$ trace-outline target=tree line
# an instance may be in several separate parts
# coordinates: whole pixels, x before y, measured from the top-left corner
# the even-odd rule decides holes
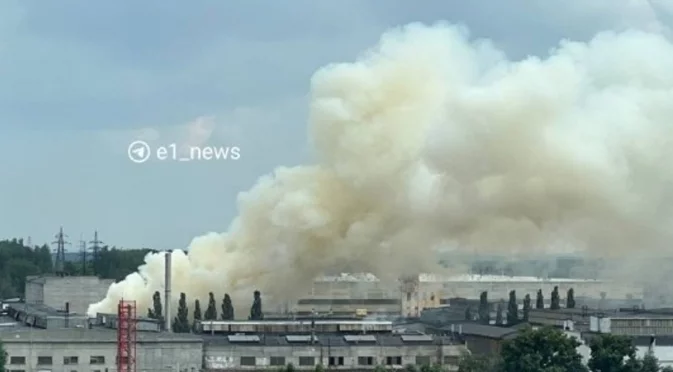
[[[466,355],[461,359],[459,366],[459,372],[673,372],[673,367],[661,367],[651,348],[642,359],[637,357],[636,349],[630,337],[608,334],[601,334],[589,340],[588,344],[590,355],[587,365],[583,364],[582,358],[577,349],[581,344],[578,340],[557,329],[548,327],[535,330],[531,328],[525,329],[515,338],[504,342],[499,356],[490,357]]]
[[[54,270],[52,251],[49,246],[45,245],[32,247],[25,245],[23,239],[12,239],[8,240],[0,240],[0,299],[18,297],[22,297],[25,292],[25,280],[26,276],[52,274]],[[95,253],[89,252],[86,260],[79,259],[64,262],[63,270],[65,275],[95,275],[104,279],[122,280],[128,275],[136,271],[139,266],[143,264],[145,256],[154,250],[147,249],[119,249],[115,247],[103,246]]]
[[[510,325],[528,321],[530,311],[532,307],[530,294],[526,294],[523,301],[522,315],[520,318],[519,313],[516,290],[509,291],[509,300],[507,305],[506,318],[506,324]],[[473,321],[476,320],[484,324],[491,324],[491,307],[488,300],[488,291],[483,291],[480,295],[478,310],[476,316],[472,313],[472,309],[469,305],[465,311],[465,319]],[[550,309],[557,310],[561,308],[561,301],[558,286],[555,286],[551,293],[551,298]],[[503,299],[497,304],[495,325],[504,325],[503,315],[505,306]],[[567,292],[565,308],[573,309],[576,305],[574,297],[574,289],[570,288]],[[535,309],[544,309],[544,296],[540,288],[537,293]]]
[[[230,295],[225,293],[221,302],[219,318],[214,293],[210,291],[208,303],[205,312],[202,312],[200,301],[197,298],[194,302],[192,319],[190,323],[186,294],[180,293],[177,310],[177,314],[171,322],[171,328],[173,332],[180,333],[199,332],[198,327],[199,322],[203,320],[234,320],[234,309]],[[147,310],[147,318],[156,319],[163,328],[165,319],[162,300],[160,292],[156,291],[152,297],[152,307]],[[265,317],[263,316],[261,294],[258,290],[253,292],[253,301],[248,318],[250,320],[261,320]]]

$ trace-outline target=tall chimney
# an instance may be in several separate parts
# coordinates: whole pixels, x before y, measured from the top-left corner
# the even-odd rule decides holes
[[[171,314],[170,310],[171,296],[171,273],[172,269],[171,260],[171,255],[172,251],[168,250],[165,254],[165,284],[164,307],[165,311],[164,322],[164,327],[167,332],[172,332],[171,327]]]

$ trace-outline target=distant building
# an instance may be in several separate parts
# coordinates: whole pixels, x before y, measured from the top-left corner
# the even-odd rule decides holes
[[[519,333],[519,329],[515,328],[500,327],[491,325],[486,325],[471,323],[466,323],[443,328],[443,331],[451,334],[458,333],[465,342],[465,346],[474,354],[487,356],[500,354],[502,345],[504,341],[514,339]]]
[[[45,305],[57,309],[63,309],[68,301],[71,313],[86,314],[89,305],[104,299],[110,286],[115,282],[111,279],[101,279],[95,276],[67,276],[63,277],[55,276],[28,276],[26,279],[25,298],[25,302],[30,305]]]

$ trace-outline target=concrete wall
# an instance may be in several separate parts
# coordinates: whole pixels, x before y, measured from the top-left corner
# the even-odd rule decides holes
[[[351,370],[358,369],[373,369],[378,365],[385,365],[389,362],[388,357],[399,358],[400,364],[390,365],[399,367],[423,361],[425,356],[431,364],[450,362],[450,370],[457,370],[457,361],[459,357],[466,349],[461,345],[441,345],[387,346],[329,347],[317,345],[279,346],[238,346],[229,344],[223,345],[205,343],[204,349],[204,361],[206,369],[235,371],[248,370],[248,371],[265,368],[278,368],[282,365],[293,364],[296,369],[314,370],[316,365],[320,364],[331,369]],[[359,357],[371,357],[372,365],[359,365]],[[311,363],[302,365],[302,359],[306,363],[306,358],[313,358]],[[254,362],[254,365],[242,365],[245,359],[249,362]],[[343,361],[343,365],[338,364]]]
[[[63,309],[66,301],[70,303],[70,311],[85,315],[89,305],[103,299],[114,280],[108,279],[102,279],[92,276],[55,277],[45,276],[43,277],[29,277],[26,281],[26,302],[30,304],[43,304],[58,309]]]
[[[27,341],[17,342],[10,339],[3,340],[5,349],[8,354],[7,370],[41,371],[92,372],[112,372],[116,371],[116,343],[112,341],[106,342],[89,342],[85,344],[74,342],[67,343],[31,342]],[[137,343],[137,372],[172,371],[194,372],[201,370],[202,362],[202,344],[191,342],[174,342],[166,343],[149,342],[151,343]],[[51,364],[38,365],[38,358],[43,359],[51,356]],[[25,357],[25,364],[10,364],[18,358]],[[64,364],[66,358],[70,360],[72,364]]]

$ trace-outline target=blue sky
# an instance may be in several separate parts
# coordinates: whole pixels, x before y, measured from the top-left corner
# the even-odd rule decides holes
[[[353,60],[359,52],[374,44],[384,30],[414,21],[433,22],[443,20],[467,25],[475,36],[491,38],[513,58],[545,53],[563,38],[586,40],[599,30],[633,28],[669,31],[673,5],[665,0],[609,0],[553,2],[544,0],[473,1],[443,0],[415,2],[399,0],[283,1],[179,1],[175,0],[115,1],[62,0],[58,1],[8,0],[0,1],[0,173],[0,238],[29,237],[35,245],[50,241],[61,225],[74,243],[81,235],[88,241],[96,228],[107,243],[125,247],[184,248],[193,237],[210,231],[224,231],[236,213],[236,194],[251,187],[257,178],[280,165],[293,165],[312,161],[306,138],[306,100],[311,74],[326,63]],[[131,163],[126,156],[127,145],[135,139],[145,139],[154,146],[172,143],[241,147],[241,158],[235,161],[167,162]]]

